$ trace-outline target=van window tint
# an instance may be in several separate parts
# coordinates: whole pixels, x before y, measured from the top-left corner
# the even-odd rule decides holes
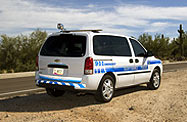
[[[145,56],[146,52],[145,50],[136,40],[130,39],[132,45],[134,50],[135,56],[136,56],[140,57]]]
[[[86,37],[84,36],[80,36],[69,34],[63,34],[56,36],[52,36],[47,39],[43,46],[41,50],[40,55],[45,56],[59,56],[76,57],[81,57],[85,55],[86,45]]]
[[[100,55],[115,56],[131,56],[131,52],[127,39],[124,37],[111,36],[101,35],[96,35],[98,36],[94,36],[93,43],[94,52],[96,55]]]

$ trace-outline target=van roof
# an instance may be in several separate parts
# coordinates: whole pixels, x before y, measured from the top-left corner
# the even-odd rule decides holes
[[[97,29],[93,30],[63,30],[62,32],[66,33],[75,32],[89,32],[100,33],[98,32],[102,31],[102,29]]]
[[[97,30],[76,30],[66,31],[62,31],[53,33],[50,35],[48,36],[56,36],[62,34],[82,34],[97,35],[104,35],[119,36],[128,38],[132,38],[124,35],[112,33],[108,33],[98,32],[100,31],[103,31],[101,29],[97,29]],[[97,33],[96,31],[99,30],[98,31]]]

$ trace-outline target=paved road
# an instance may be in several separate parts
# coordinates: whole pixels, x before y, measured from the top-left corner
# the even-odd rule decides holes
[[[180,70],[185,69],[187,69],[187,63],[178,63],[176,64],[170,64],[164,65],[164,72],[168,72]]]
[[[18,78],[4,79],[0,79],[0,94],[5,93],[17,91],[32,89],[34,89],[39,88],[35,86],[35,82],[33,81],[35,81],[34,77],[24,77],[22,78]],[[187,69],[187,63],[182,63],[180,64],[172,64],[164,65],[164,72],[169,72],[178,70],[183,69]]]
[[[6,79],[0,79],[0,94],[3,93],[17,91],[31,89],[37,88],[34,81],[35,81],[35,77],[32,76],[30,77],[14,78]]]

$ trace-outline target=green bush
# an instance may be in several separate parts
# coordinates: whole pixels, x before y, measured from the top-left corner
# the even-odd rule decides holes
[[[1,35],[0,50],[0,73],[4,73],[4,71],[9,72],[17,72],[34,71],[35,69],[35,63],[36,57],[40,48],[47,36],[47,33],[39,30],[38,28],[36,31],[32,32],[29,36],[21,35],[14,37],[10,37],[6,35]]]
[[[180,47],[175,43],[180,40],[178,39],[180,38],[177,38],[172,40],[171,41],[169,37],[164,37],[164,35],[160,34],[156,34],[153,40],[152,36],[147,33],[143,33],[145,34],[140,35],[138,39],[144,46],[147,50],[152,51],[153,54],[157,57],[164,60],[175,60],[173,61],[177,60],[181,61],[182,60],[186,60],[187,56],[187,33],[185,33],[183,34],[184,38],[184,56],[181,56],[180,51]]]

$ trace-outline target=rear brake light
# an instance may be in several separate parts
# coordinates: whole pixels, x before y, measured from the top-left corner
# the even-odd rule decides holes
[[[36,60],[36,69],[38,70],[39,69],[38,65],[39,57],[37,55]]]
[[[89,75],[93,74],[93,58],[89,57],[87,57],[85,61],[85,66],[84,73],[85,75]]]

